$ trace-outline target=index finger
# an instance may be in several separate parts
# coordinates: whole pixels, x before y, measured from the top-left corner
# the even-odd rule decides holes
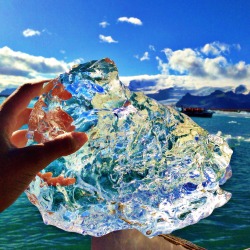
[[[49,80],[46,80],[35,83],[28,83],[21,86],[5,100],[1,107],[1,111],[0,116],[4,116],[4,120],[11,119],[17,116],[18,115],[25,109],[33,98],[42,94],[43,92],[43,84],[47,82],[49,82]]]

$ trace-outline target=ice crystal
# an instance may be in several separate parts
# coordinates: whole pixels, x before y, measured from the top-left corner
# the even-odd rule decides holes
[[[224,183],[231,175],[229,164],[232,152],[225,141],[219,136],[210,134],[200,127],[187,116],[170,107],[166,107],[151,99],[139,92],[132,92],[119,81],[117,68],[113,61],[107,58],[97,61],[93,61],[75,66],[67,73],[62,74],[44,87],[49,90],[37,102],[30,117],[29,126],[29,144],[48,141],[63,133],[74,130],[84,132],[88,135],[89,140],[81,149],[72,155],[58,159],[50,164],[30,185],[26,192],[32,203],[38,207],[46,224],[50,224],[65,230],[79,233],[84,235],[101,236],[116,230],[135,228],[150,237],[172,231],[195,223],[211,214],[214,208],[222,206],[229,200],[231,194],[221,189],[219,185]],[[51,185],[45,180],[48,175],[76,180],[68,185]]]

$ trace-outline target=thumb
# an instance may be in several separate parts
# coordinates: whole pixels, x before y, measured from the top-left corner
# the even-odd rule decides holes
[[[15,153],[15,159],[17,160],[19,167],[23,168],[24,171],[27,167],[31,174],[32,172],[36,173],[47,166],[50,163],[61,156],[65,156],[71,154],[75,152],[79,149],[86,143],[88,139],[86,134],[81,132],[70,132],[72,133],[67,133],[59,136],[54,139],[43,144],[34,145],[22,148],[17,149]]]

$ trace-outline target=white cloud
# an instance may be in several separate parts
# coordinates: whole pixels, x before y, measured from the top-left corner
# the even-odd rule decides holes
[[[227,90],[233,90],[243,82],[246,87],[250,92],[250,80],[246,79],[240,82],[233,79],[213,79],[200,77],[196,77],[188,75],[167,75],[159,74],[157,75],[142,75],[132,76],[120,77],[121,80],[127,87],[131,81],[136,81],[140,82],[141,88],[136,89],[139,91],[142,91],[147,94],[158,92],[160,90],[174,87],[175,88],[179,88],[196,92],[197,94],[202,95],[210,94],[214,90],[219,88]]]
[[[119,19],[118,17],[118,22],[125,22],[130,23],[136,25],[141,25],[143,24],[141,20],[135,17],[120,17]]]
[[[212,42],[214,43],[209,43],[205,45],[201,48],[201,52],[205,54],[206,55],[215,55],[213,56],[224,54],[222,53],[229,52],[230,50],[230,48],[231,46],[227,44],[218,42]]]
[[[99,25],[100,26],[103,28],[105,28],[109,25],[110,25],[108,22],[104,21],[102,22],[100,22]]]
[[[156,82],[155,86],[149,88],[145,86],[146,91],[150,93],[155,92],[161,89],[177,86],[189,89],[205,89],[218,88],[235,89],[238,85],[243,84],[250,90],[250,65],[243,61],[232,63],[230,59],[230,53],[232,49],[240,50],[241,49],[239,44],[229,45],[216,42],[217,43],[212,43],[196,49],[187,48],[180,50],[173,50],[169,48],[165,48],[163,51],[167,59],[163,59],[158,56],[155,58],[158,62],[158,68],[161,74],[156,76],[154,80]],[[142,75],[141,79],[146,79]],[[153,75],[148,78],[153,79]],[[136,79],[140,79],[139,75]]]
[[[250,77],[250,65],[242,61],[234,64],[227,59],[228,55],[222,55],[226,52],[230,53],[230,48],[234,48],[239,49],[239,45],[235,46],[235,45],[230,46],[230,45],[220,43],[216,42],[218,43],[207,44],[199,50],[200,49],[196,49],[186,48],[182,50],[173,50],[169,48],[165,48],[163,51],[165,54],[167,61],[163,63],[163,60],[158,57],[158,67],[164,75],[170,72],[177,74],[187,75],[215,79],[221,79],[225,78],[229,79],[242,80],[246,79]]]
[[[84,59],[82,58],[78,58],[69,63],[67,63],[68,68],[72,68],[72,66],[83,63],[84,61]]]
[[[219,50],[215,47],[210,44],[206,44],[201,50],[204,54],[208,55],[209,54],[216,55],[220,54]]]
[[[153,45],[149,45],[149,49],[153,51],[156,51],[154,46]]]
[[[232,64],[230,59],[223,55],[205,56],[201,49],[191,49],[189,48],[175,51],[169,48],[162,50],[166,56],[164,60],[160,57],[156,57],[161,74],[155,75],[144,75],[125,77],[121,77],[121,81],[127,84],[132,80],[144,81],[142,88],[148,93],[153,93],[159,90],[176,86],[182,87],[188,89],[197,89],[207,87],[224,87],[226,88],[233,87],[233,89],[243,83],[250,91],[250,65],[243,61]],[[70,63],[53,58],[49,58],[31,55],[20,51],[15,51],[8,47],[2,47],[0,50],[0,90],[7,87],[18,86],[26,82],[30,82],[43,79],[54,78],[59,74],[68,70],[72,64],[80,63],[84,60],[79,58]],[[138,59],[142,58],[138,56]],[[150,83],[155,82],[155,84]]]
[[[169,67],[167,63],[164,63],[157,55],[156,59],[158,62],[158,68],[161,73],[161,74],[165,75],[169,74],[169,70],[168,69]]]
[[[27,28],[29,29],[24,30],[23,32],[23,36],[26,37],[38,36],[42,33],[40,31],[31,29]]]
[[[145,52],[141,58],[140,57],[140,61],[150,60],[149,56],[149,52]]]
[[[224,43],[217,42],[214,42],[206,44],[199,50],[206,55],[217,56],[217,55],[221,55],[226,53],[230,53],[230,50],[233,49],[240,50],[241,48],[242,47],[238,44],[233,44],[231,45]]]
[[[202,63],[202,59],[197,55],[196,51],[193,50],[188,48],[183,50],[179,50],[173,51],[168,48],[164,50],[164,52],[168,61],[168,65],[169,69],[171,69],[180,73],[181,74],[189,73],[195,75],[199,75],[203,74]]]
[[[0,49],[0,84],[8,86],[9,85],[20,85],[26,82],[30,81],[34,81],[42,79],[54,78],[59,74],[69,70],[72,64],[78,63],[83,61],[83,59],[78,59],[73,62],[68,63],[64,61],[57,60],[56,58],[48,58],[40,56],[36,56],[32,55],[22,52],[13,50],[6,46],[1,48]]]
[[[119,42],[115,40],[110,36],[105,36],[100,34],[99,37],[99,38],[101,42],[113,43],[117,43]]]

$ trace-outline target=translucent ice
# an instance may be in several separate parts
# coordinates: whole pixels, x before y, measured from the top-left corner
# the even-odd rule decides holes
[[[29,144],[48,141],[60,134],[70,131],[84,131],[88,136],[89,140],[79,151],[72,155],[58,159],[49,165],[30,185],[26,192],[31,202],[38,207],[46,224],[50,224],[65,230],[95,236],[101,236],[116,230],[135,228],[150,237],[160,234],[169,233],[175,230],[197,222],[212,213],[214,208],[224,205],[232,195],[222,190],[219,185],[224,183],[231,175],[229,164],[232,151],[224,140],[218,136],[209,134],[186,116],[169,107],[165,107],[141,93],[130,92],[119,80],[117,68],[111,60],[107,58],[99,61],[94,61],[74,66],[70,72],[62,74],[45,86],[49,92],[40,97],[30,117],[29,126]],[[52,184],[48,180],[52,176],[68,180],[65,184]]]

